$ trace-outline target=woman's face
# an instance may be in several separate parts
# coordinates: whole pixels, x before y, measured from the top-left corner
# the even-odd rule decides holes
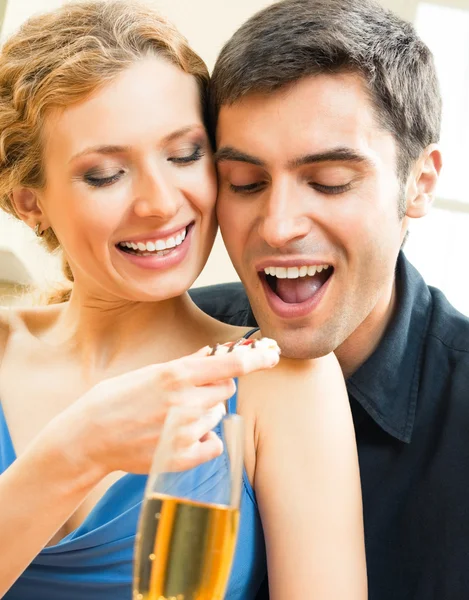
[[[60,242],[78,285],[88,293],[98,298],[138,301],[167,299],[185,292],[200,273],[211,249],[216,230],[215,215],[216,183],[208,139],[203,124],[198,86],[194,78],[162,58],[149,57],[133,65],[85,101],[49,115],[44,128],[44,163],[47,186],[39,193],[38,200],[45,217],[43,226],[51,226]]]

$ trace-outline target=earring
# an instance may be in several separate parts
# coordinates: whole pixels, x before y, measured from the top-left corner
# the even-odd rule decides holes
[[[42,237],[44,232],[40,231],[41,224],[39,223],[37,223],[34,229],[34,232],[37,237]]]

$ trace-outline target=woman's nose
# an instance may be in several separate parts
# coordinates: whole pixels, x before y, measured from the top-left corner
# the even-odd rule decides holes
[[[183,203],[184,199],[183,193],[178,187],[172,179],[169,174],[164,172],[164,170],[154,167],[141,175],[138,184],[134,189],[136,193],[136,197],[134,203],[134,211],[137,216],[142,217],[156,217],[162,220],[167,220],[176,215]]]

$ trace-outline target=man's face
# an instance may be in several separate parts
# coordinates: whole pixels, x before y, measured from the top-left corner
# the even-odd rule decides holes
[[[405,233],[406,223],[398,218],[398,204],[401,187],[396,171],[396,144],[392,135],[380,128],[361,78],[353,74],[311,76],[271,95],[251,95],[220,110],[217,134],[219,184],[218,217],[226,247],[249,296],[256,317],[264,335],[277,339],[284,355],[297,358],[313,358],[335,350],[366,320],[373,322],[380,315],[385,315],[391,301],[396,260]]]

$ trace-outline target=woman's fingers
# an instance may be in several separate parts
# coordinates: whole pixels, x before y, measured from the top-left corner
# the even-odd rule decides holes
[[[192,468],[219,455],[223,449],[222,442],[212,430],[226,414],[224,403],[219,403],[208,410],[204,411],[199,407],[189,407],[185,406],[175,407],[169,411],[160,440],[159,452],[164,465],[163,470],[178,471]]]
[[[187,385],[201,386],[245,375],[255,371],[273,367],[278,363],[279,355],[277,351],[269,348],[256,348],[246,347],[238,351],[221,355],[209,356],[189,356],[166,364],[164,376],[166,383],[175,388]]]
[[[202,440],[196,442],[190,446],[183,449],[176,454],[173,460],[173,470],[178,471],[188,470],[217,457],[223,452],[223,442],[212,430],[204,435]]]
[[[199,406],[178,406],[170,409],[164,424],[162,435],[166,440],[171,440],[171,445],[175,448],[179,449],[190,446],[195,442],[200,440],[217,425],[226,414],[226,409],[223,402],[219,402],[207,410]]]
[[[161,440],[161,432],[167,429],[163,424],[170,411],[174,408],[194,409],[194,412],[181,413],[177,422],[169,423],[171,434],[177,432],[179,443],[185,454],[186,463],[198,464],[215,456],[221,451],[221,441],[210,433],[222,417],[221,405],[236,392],[234,378],[262,369],[270,368],[278,362],[279,356],[277,349],[267,346],[240,345],[233,353],[224,348],[225,353],[209,356],[209,348],[203,348],[193,355],[162,364],[155,364],[103,381],[95,386],[74,405],[89,425],[83,433],[85,439],[83,443],[91,460],[103,466],[107,472],[117,470],[144,472],[147,464],[136,456],[146,456],[145,447],[152,450]],[[171,436],[163,441],[166,448],[166,441],[171,445]]]
[[[211,431],[222,419],[226,414],[226,409],[224,403],[219,403],[208,410],[204,411],[195,418],[192,418],[186,414],[175,418],[180,420],[175,436],[177,445],[180,448],[189,446],[199,441]],[[170,421],[168,425],[174,427],[174,416],[168,417]],[[183,413],[192,411],[180,408],[179,412]]]
[[[188,409],[193,408],[196,412],[196,418],[209,409],[222,402],[226,402],[236,391],[236,386],[233,379],[221,381],[217,383],[204,386],[193,387],[187,386],[187,387],[167,395],[163,408],[165,412],[164,416],[174,408],[181,407]],[[186,412],[187,418],[191,418],[192,413]]]
[[[205,386],[201,386],[195,388],[200,395],[200,399],[198,399],[197,404],[205,411],[215,406],[221,402],[225,402],[235,394],[236,390],[236,385],[233,379],[229,379],[227,380],[223,380],[215,384],[209,384]]]

